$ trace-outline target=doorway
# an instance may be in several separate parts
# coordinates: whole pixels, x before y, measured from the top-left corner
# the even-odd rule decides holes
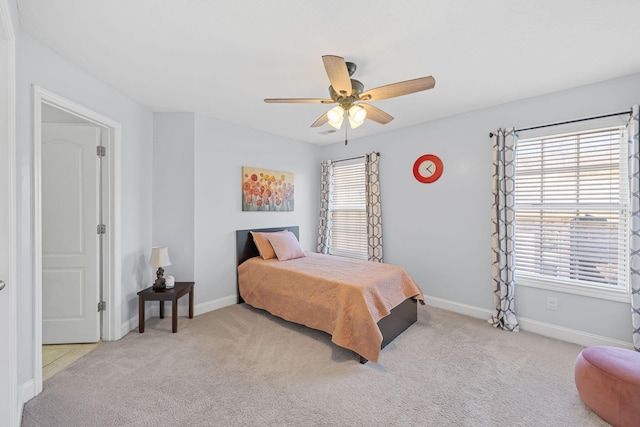
[[[115,284],[120,276],[119,201],[120,164],[119,155],[122,125],[112,120],[40,87],[34,85],[34,293],[34,396],[42,391],[42,365],[43,323],[51,318],[51,311],[46,308],[44,299],[67,292],[76,300],[62,305],[60,300],[54,302],[57,310],[62,306],[67,312],[54,312],[53,323],[79,319],[85,317],[96,321],[89,328],[92,336],[78,341],[118,340],[123,335],[120,318],[120,287]],[[79,164],[95,162],[99,155],[101,168],[90,168],[87,176],[95,178],[95,182],[91,182],[85,187],[93,187],[94,191],[87,193],[80,190],[81,185],[74,187],[76,191],[62,196],[65,204],[83,203],[89,211],[93,205],[94,212],[87,212],[79,208],[72,215],[87,217],[94,224],[79,231],[72,228],[77,221],[68,221],[68,230],[61,234],[50,224],[51,218],[42,215],[61,215],[62,210],[50,209],[56,202],[50,191],[56,188],[48,181],[57,176],[63,186],[75,185],[73,177],[64,177],[64,173],[74,169],[78,177]],[[66,265],[64,257],[72,257],[89,249],[89,265],[88,282],[95,290],[95,296],[78,297],[78,293],[84,286],[82,277],[85,266]],[[50,161],[49,156],[59,151],[61,147],[76,155],[78,161],[65,167]],[[97,148],[87,150],[83,143],[75,143],[72,138],[67,138],[69,129],[74,133],[80,132],[81,141],[91,137]],[[63,239],[61,250],[53,254],[54,261],[62,264],[52,266],[46,256],[52,254],[50,242],[58,242]],[[43,276],[50,280],[52,271],[63,274],[53,275],[57,289],[43,289]],[[76,239],[62,238],[68,233],[76,233]],[[50,122],[55,122],[53,139],[50,132]],[[102,189],[102,197],[96,197],[98,187]],[[82,308],[77,308],[80,300],[88,300],[83,302]],[[60,129],[66,130],[61,138]],[[68,339],[63,337],[58,342]]]

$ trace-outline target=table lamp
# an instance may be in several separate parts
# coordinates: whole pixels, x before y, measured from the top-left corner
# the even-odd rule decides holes
[[[154,283],[153,288],[155,290],[164,290],[166,286],[165,283],[165,278],[163,277],[164,271],[163,267],[171,265],[168,253],[168,247],[152,247],[152,252],[150,257],[149,264],[151,267],[158,268],[157,273],[156,271],[157,278]]]

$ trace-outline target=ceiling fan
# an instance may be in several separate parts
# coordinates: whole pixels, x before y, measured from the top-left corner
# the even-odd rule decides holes
[[[339,104],[320,117],[310,126],[315,128],[327,123],[339,130],[346,115],[352,129],[359,127],[367,118],[383,125],[392,121],[394,117],[374,106],[361,101],[376,101],[400,96],[431,89],[435,86],[435,79],[431,76],[423,77],[391,84],[364,91],[364,85],[359,81],[351,78],[356,69],[356,64],[349,62],[345,62],[344,58],[332,55],[324,55],[322,59],[330,82],[329,91],[331,99],[323,98],[265,98],[264,103],[304,103]]]

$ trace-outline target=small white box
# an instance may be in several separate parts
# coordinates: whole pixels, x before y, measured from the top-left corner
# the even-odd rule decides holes
[[[165,287],[169,289],[174,287],[175,282],[175,278],[172,276],[167,276],[165,279]]]

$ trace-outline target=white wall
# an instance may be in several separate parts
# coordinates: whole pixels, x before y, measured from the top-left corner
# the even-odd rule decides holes
[[[627,110],[635,103],[640,102],[640,73],[609,81],[467,113],[401,130],[350,141],[348,146],[338,143],[322,148],[322,158],[342,158],[373,151],[381,152],[380,164],[385,254],[385,261],[404,266],[431,299],[431,303],[473,315],[486,316],[493,308],[490,263],[491,145],[488,133],[500,127],[526,127]],[[580,335],[583,343],[594,335],[626,343],[631,343],[630,304],[518,286],[516,290],[516,312],[524,328],[568,339]],[[421,184],[413,178],[412,169],[414,162],[421,154],[437,154],[444,161],[444,175],[434,184]],[[558,311],[546,310],[546,296],[558,297]],[[420,102],[430,102],[426,94]]]
[[[165,276],[174,276],[177,281],[194,281],[194,180],[195,176],[194,167],[194,124],[195,118],[193,113],[154,113],[153,181],[153,246],[168,246],[172,265],[165,268]],[[155,271],[152,271],[152,280],[155,276]]]
[[[282,138],[218,120],[195,115],[195,292],[196,304],[201,303],[201,310],[215,308],[230,302],[235,302],[236,286],[235,230],[241,229],[296,225],[300,225],[300,241],[305,250],[315,250],[317,220],[319,209],[320,147]],[[242,166],[251,166],[294,173],[295,197],[295,207],[293,212],[241,212],[241,192]]]
[[[37,85],[112,119],[122,124],[121,171],[121,231],[122,275],[117,279],[122,289],[122,321],[126,323],[137,314],[137,292],[150,278],[147,263],[151,243],[151,188],[152,113],[148,110],[92,76],[25,34],[17,30],[17,135],[18,281],[18,383],[23,385],[34,378],[33,343],[34,339],[33,310],[33,220],[33,118],[32,85]]]
[[[195,310],[196,314],[236,303],[236,269],[235,230],[240,229],[295,225],[300,225],[300,243],[308,250],[315,250],[315,235],[319,204],[318,196],[320,169],[320,147],[281,138],[218,120],[189,113],[154,113],[153,184],[153,245],[168,245],[172,264],[164,273],[174,275],[178,281],[195,280]],[[291,212],[241,212],[241,198],[242,166],[252,166],[294,173],[295,195],[295,210]],[[180,301],[180,311],[185,310],[186,301]]]

